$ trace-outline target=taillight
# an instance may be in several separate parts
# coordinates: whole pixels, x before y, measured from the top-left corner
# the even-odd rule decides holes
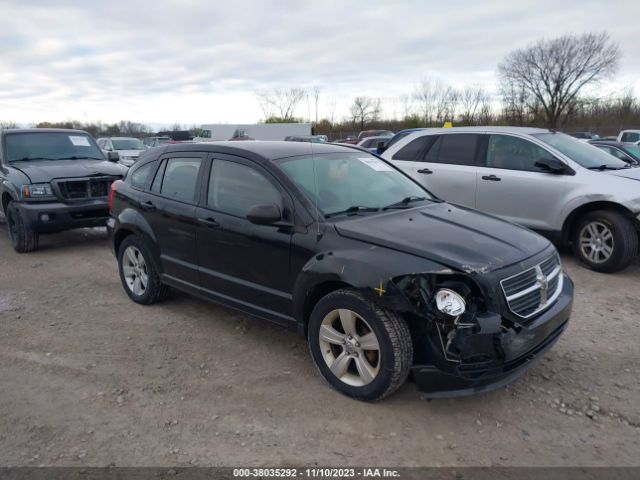
[[[111,213],[113,205],[113,200],[115,193],[115,189],[116,181],[115,181],[111,184],[108,198],[109,212]]]

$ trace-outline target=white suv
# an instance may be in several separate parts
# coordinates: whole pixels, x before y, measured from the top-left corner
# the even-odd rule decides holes
[[[551,130],[515,127],[459,127],[446,129],[429,129],[410,134],[381,154],[442,199],[493,214],[538,231],[552,238],[572,244],[575,255],[585,264],[596,271],[613,272],[625,268],[638,253],[638,233],[640,229],[640,170],[593,146],[564,134]]]

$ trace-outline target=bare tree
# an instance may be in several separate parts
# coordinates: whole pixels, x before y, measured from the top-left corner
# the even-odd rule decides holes
[[[524,85],[508,78],[500,81],[500,90],[502,98],[503,108],[503,115],[510,124],[520,126],[524,125],[528,115],[528,106],[529,95]]]
[[[549,40],[541,40],[529,47],[511,52],[498,67],[498,74],[501,81],[510,84],[510,88],[523,89],[528,95],[528,105],[531,109],[536,101],[539,105],[547,127],[553,128],[562,124],[573,109],[579,94],[585,86],[592,85],[612,75],[617,69],[621,55],[619,47],[611,42],[608,34],[604,32],[599,34],[567,35]]]
[[[12,121],[0,121],[0,129],[13,129],[17,128],[17,123]]]
[[[414,103],[414,99],[411,95],[403,94],[398,97],[398,101],[400,105],[401,109],[401,120],[406,119],[410,117],[413,113]]]
[[[318,86],[314,86],[312,92],[313,97],[314,101],[315,122],[316,126],[318,124],[319,112],[319,102],[321,89]]]
[[[328,118],[329,122],[333,125],[335,122],[335,113],[337,105],[337,100],[336,102],[335,98],[331,98],[326,101],[326,104],[329,112],[329,116]]]
[[[419,106],[420,113],[424,120],[424,126],[428,127],[432,124],[435,107],[435,97],[436,99],[435,91],[440,88],[441,84],[440,80],[435,80],[431,78],[424,78],[416,88],[413,94],[413,98],[415,99]]]
[[[351,117],[353,122],[359,124],[362,131],[367,123],[377,120],[379,118],[381,111],[381,102],[380,98],[375,98],[363,96],[355,98],[350,108]]]
[[[461,120],[464,125],[472,125],[476,124],[480,117],[483,109],[487,102],[488,95],[483,88],[479,87],[467,86],[460,91],[460,116]]]
[[[453,120],[459,99],[459,93],[455,88],[445,85],[440,79],[434,78],[424,78],[416,88],[414,92],[413,97],[419,105],[419,110],[424,122],[424,126],[428,126],[448,120]]]
[[[305,90],[300,88],[293,87],[288,89],[278,88],[268,91],[258,92],[256,96],[265,116],[265,119],[269,119],[275,115],[279,120],[284,122],[289,121],[295,121],[294,113],[297,106],[305,97]]]

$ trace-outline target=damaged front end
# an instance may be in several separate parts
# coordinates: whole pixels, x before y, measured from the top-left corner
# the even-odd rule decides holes
[[[534,319],[524,322],[505,311],[506,306],[498,288],[491,288],[495,283],[495,275],[455,272],[446,272],[413,274],[394,278],[391,282],[412,306],[412,311],[404,313],[412,333],[414,344],[414,363],[412,374],[419,388],[429,397],[460,396],[497,388],[513,380],[532,365],[532,361],[536,359],[554,343],[565,328],[571,311],[572,293],[571,281],[567,277],[561,294],[556,297],[555,303]]]

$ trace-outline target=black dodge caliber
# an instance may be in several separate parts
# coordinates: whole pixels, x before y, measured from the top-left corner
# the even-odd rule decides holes
[[[563,271],[557,251],[546,239],[528,230],[491,216],[442,202],[384,160],[367,153],[339,146],[290,142],[221,142],[208,144],[179,144],[148,151],[110,191],[111,216],[107,224],[125,292],[137,303],[150,304],[163,298],[171,287],[230,306],[290,328],[305,336],[320,374],[337,390],[356,399],[378,400],[395,391],[410,375],[429,397],[464,395],[504,385],[524,372],[552,346],[566,328],[572,306],[573,284]]]

